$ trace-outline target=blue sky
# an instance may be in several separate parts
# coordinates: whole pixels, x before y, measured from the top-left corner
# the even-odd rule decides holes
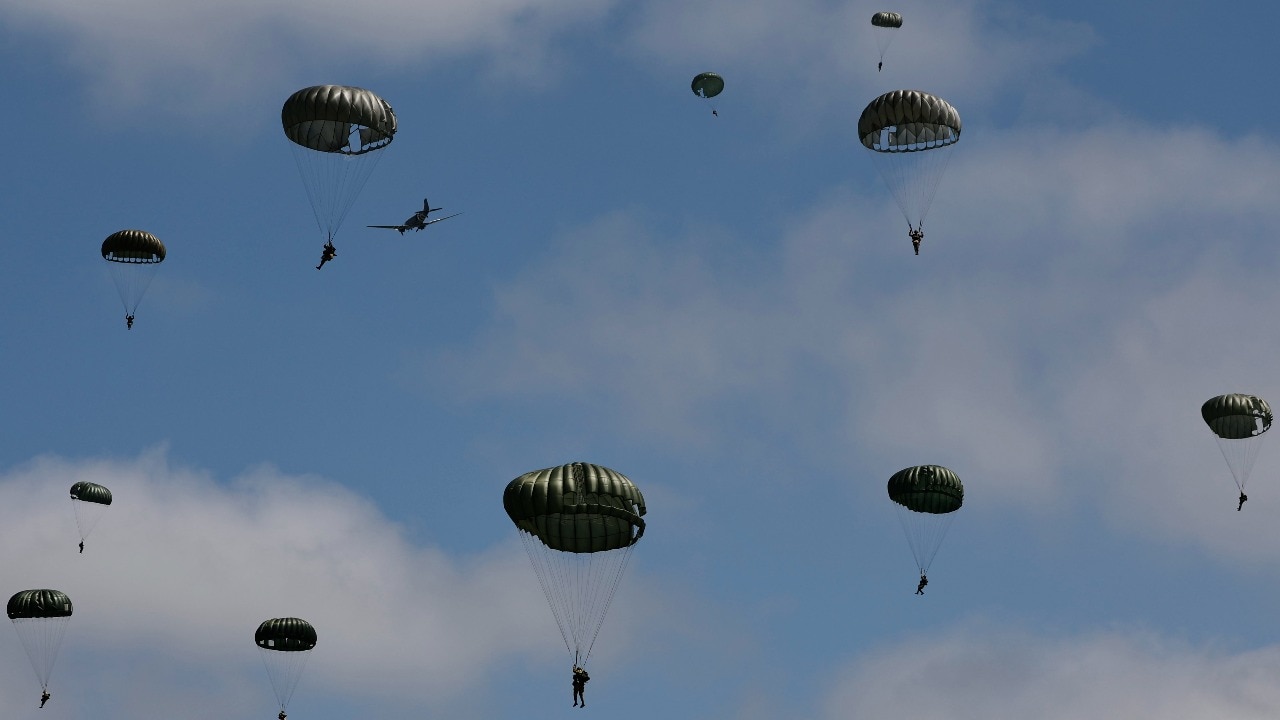
[[[1244,511],[1198,405],[1228,391],[1280,399],[1274,364],[1280,146],[1272,136],[1275,7],[1268,5],[1050,3],[589,0],[555,2],[236,2],[0,0],[0,80],[12,114],[3,189],[0,346],[0,576],[8,590],[59,587],[77,603],[40,718],[273,718],[276,704],[250,636],[262,618],[295,614],[315,623],[320,640],[289,710],[291,719],[556,717],[569,711],[569,660],[499,496],[520,473],[582,459],[629,475],[649,499],[648,526],[591,658],[590,711],[618,718],[1264,718],[1280,713],[1280,639],[1270,610],[1280,579],[1276,448],[1263,447]],[[299,87],[327,83],[369,87],[393,104],[401,128],[337,235],[338,260],[316,273],[320,235],[278,120],[281,102]],[[921,256],[912,256],[902,217],[855,137],[857,114],[874,96],[910,87],[947,97],[964,118],[964,133],[932,206]],[[924,462],[949,466],[966,482],[966,500],[918,598],[912,559],[884,488],[892,472]],[[158,235],[169,252],[129,331],[98,247],[108,233],[135,226]],[[0,644],[0,715],[35,718],[39,687],[14,634]],[[107,484],[117,497],[80,556],[66,489],[78,479]],[[401,222],[423,199],[463,216],[404,237],[364,225]],[[905,16],[880,73],[868,18],[880,9]],[[687,87],[705,69],[726,78],[716,117]]]

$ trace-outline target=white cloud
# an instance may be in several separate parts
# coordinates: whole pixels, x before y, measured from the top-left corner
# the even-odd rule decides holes
[[[656,238],[636,215],[609,215],[563,237],[544,259],[498,287],[494,321],[469,344],[430,364],[462,396],[556,402],[595,410],[604,427],[686,449],[738,438],[749,420],[755,442],[765,433],[854,466],[884,462],[886,473],[916,462],[936,462],[956,469],[986,505],[1013,505],[1047,511],[1063,498],[1115,508],[1144,507],[1143,519],[1116,518],[1125,525],[1196,535],[1220,552],[1241,556],[1214,534],[1240,516],[1206,521],[1202,502],[1230,491],[1205,479],[1221,459],[1196,414],[1203,399],[1237,389],[1267,396],[1269,359],[1280,354],[1280,343],[1261,330],[1280,298],[1272,282],[1280,257],[1265,239],[1280,232],[1280,209],[1260,190],[1280,175],[1280,148],[1254,137],[1224,138],[1202,128],[1161,128],[1123,120],[1080,129],[1048,125],[983,134],[962,147],[939,191],[920,258],[911,255],[901,218],[888,200],[835,194],[779,225],[793,229],[775,238],[697,229],[673,238]],[[1241,559],[1278,558],[1274,543],[1251,543]],[[1249,527],[1261,522],[1270,499],[1256,498]],[[1255,476],[1266,472],[1266,451]]]
[[[571,0],[547,4],[528,0],[370,0],[356,4],[334,0],[217,0],[195,3],[160,0],[112,0],[87,4],[73,0],[3,0],[0,12],[11,23],[58,39],[61,57],[68,57],[92,79],[90,90],[100,102],[118,109],[146,102],[148,117],[155,102],[179,116],[206,116],[215,110],[223,123],[267,100],[266,94],[297,85],[300,73],[325,72],[325,77],[305,77],[303,84],[327,82],[361,84],[351,73],[354,67],[432,62],[479,54],[494,73],[537,84],[555,55],[554,41],[567,30],[594,22],[609,8],[609,0]]]
[[[409,545],[398,528],[368,502],[318,477],[290,477],[263,466],[224,486],[196,470],[171,467],[161,450],[135,460],[67,460],[45,456],[0,477],[0,522],[6,529],[0,557],[9,591],[50,586],[67,592],[76,606],[51,687],[64,709],[100,706],[105,717],[166,717],[178,701],[227,693],[226,708],[270,707],[273,701],[251,636],[258,623],[272,616],[300,616],[317,626],[319,641],[296,701],[308,692],[360,698],[374,708],[407,703],[448,705],[473,690],[493,663],[524,654],[550,656],[559,646],[553,623],[516,539],[478,556],[458,560],[435,548]],[[79,556],[67,487],[81,479],[108,485],[115,499]],[[39,694],[29,668],[18,668],[4,683],[0,714],[16,717]],[[7,667],[27,664],[16,642],[5,643]],[[154,668],[155,682],[137,682],[136,668]],[[91,681],[78,677],[87,663],[94,663]]]
[[[1201,647],[1140,632],[1118,632],[1073,638],[1055,637],[988,627],[920,639],[872,653],[843,670],[830,692],[822,717],[873,720],[907,717],[923,720],[967,720],[1117,718],[1174,720],[1211,718],[1258,719],[1274,717],[1280,710],[1280,689],[1273,679],[1280,670],[1280,651],[1272,647],[1240,652]]]

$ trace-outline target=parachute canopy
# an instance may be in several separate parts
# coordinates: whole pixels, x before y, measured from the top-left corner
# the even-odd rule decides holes
[[[574,656],[575,665],[585,664],[633,549],[644,533],[645,500],[638,487],[623,474],[599,465],[579,462],[527,473],[508,483],[503,496],[504,508],[517,529],[568,649]]]
[[[81,481],[73,484],[70,489],[70,496],[72,500],[109,506],[112,502],[112,495],[110,490],[104,486],[90,482]]]
[[[312,650],[317,642],[317,633],[311,624],[299,618],[290,617],[269,619],[261,623],[255,633],[255,644],[264,649],[285,652],[298,652]]]
[[[712,98],[720,94],[724,88],[724,81],[719,75],[713,72],[703,72],[694,77],[691,84],[692,92],[696,95],[703,98]]]
[[[947,149],[958,142],[962,128],[958,112],[946,100],[917,90],[895,90],[877,97],[863,111],[858,122],[858,136],[861,143],[871,151],[877,167],[908,222],[917,228],[921,226],[951,155]]]
[[[902,25],[902,18],[901,14],[894,12],[876,12],[871,19],[871,24],[876,27],[883,28],[900,28]]]
[[[67,595],[61,591],[48,589],[36,589],[22,591],[15,594],[9,599],[7,606],[7,613],[10,620],[27,619],[41,619],[70,617],[73,613],[73,606]]]
[[[73,613],[72,603],[65,593],[50,589],[35,589],[17,592],[8,601],[7,612],[14,625],[42,688],[47,690],[50,677],[66,627]]]
[[[283,130],[289,140],[320,229],[332,238],[381,157],[380,151],[391,143],[397,130],[397,120],[391,106],[375,93],[358,87],[323,85],[301,89],[286,99],[281,112]]]
[[[1214,434],[1239,490],[1243,494],[1261,445],[1259,437],[1270,428],[1273,420],[1272,410],[1266,401],[1256,396],[1246,394],[1232,393],[1211,398],[1201,406],[1202,419]]]
[[[948,530],[953,513],[962,506],[964,494],[963,484],[955,473],[945,467],[934,465],[924,465],[906,468],[893,474],[887,484],[888,496],[897,505],[900,520],[921,574],[928,570]]]
[[[101,257],[108,262],[111,273],[127,315],[134,315],[141,300],[152,281],[158,265],[166,258],[166,247],[157,237],[146,231],[130,229],[116,232],[108,236],[101,245]]]
[[[268,676],[281,708],[281,712],[285,711],[304,670],[306,661],[317,642],[317,635],[313,626],[305,620],[295,617],[272,618],[261,623],[255,632],[255,643],[259,648]]]
[[[166,249],[162,242],[149,232],[138,230],[122,230],[108,236],[103,242],[101,248],[101,256],[109,262],[139,264],[150,264],[162,262],[166,255]]]

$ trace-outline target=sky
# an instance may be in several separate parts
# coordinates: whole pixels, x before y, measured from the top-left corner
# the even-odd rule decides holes
[[[894,6],[819,0],[364,0],[208,0],[0,0],[0,79],[12,120],[0,190],[0,369],[0,594],[57,587],[76,603],[41,711],[38,683],[14,631],[0,632],[0,716],[8,719],[272,719],[279,709],[250,634],[267,617],[306,617],[320,638],[288,710],[293,720],[558,717],[734,719],[1273,718],[1280,714],[1280,636],[1271,606],[1280,589],[1280,451],[1265,434],[1245,508],[1198,407],[1212,396],[1241,391],[1277,401],[1280,143],[1271,135],[1277,9],[1272,4],[1025,2],[903,0]],[[520,474],[577,460],[622,471],[646,494],[648,523],[591,655],[587,711],[570,707],[570,657],[499,496]],[[278,117],[294,90],[321,83],[368,87],[393,105],[400,127],[337,235],[338,259],[315,271],[322,241]],[[965,124],[931,208],[920,256],[912,255],[904,220],[854,131],[863,106],[892,89],[920,89],[950,100]],[[922,463],[952,468],[967,491],[923,594],[885,482],[895,471]],[[129,329],[99,248],[105,236],[127,227],[152,231],[169,250]],[[114,498],[81,553],[67,487],[82,479],[110,487]],[[401,223],[425,197],[459,217],[404,236],[365,225]],[[904,15],[881,70],[869,16],[884,9]],[[711,69],[726,79],[714,108],[688,91],[692,76]]]

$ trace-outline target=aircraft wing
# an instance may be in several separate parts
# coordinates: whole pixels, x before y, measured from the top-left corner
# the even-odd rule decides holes
[[[424,226],[452,218],[464,213],[456,213],[456,214],[444,217],[432,219],[425,222]]]
[[[366,227],[370,228],[385,229],[393,229],[398,230],[402,232],[408,228],[404,225],[371,225]]]

